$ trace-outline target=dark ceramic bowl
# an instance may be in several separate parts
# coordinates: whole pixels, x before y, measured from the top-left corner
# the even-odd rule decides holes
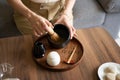
[[[53,30],[58,34],[61,39],[60,38],[61,41],[60,42],[56,42],[52,41],[49,35],[48,36],[48,41],[50,45],[51,46],[55,48],[63,48],[64,47],[69,43],[70,39],[70,33],[68,28],[64,25],[60,24],[57,24],[55,25]]]

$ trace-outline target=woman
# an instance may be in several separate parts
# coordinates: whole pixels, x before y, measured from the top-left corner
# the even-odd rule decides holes
[[[76,35],[76,31],[74,27],[73,28],[73,23],[72,19],[73,21],[72,11],[73,5],[74,7],[75,0],[7,0],[10,5],[15,9],[14,16],[15,22],[17,26],[21,33],[26,34],[33,34],[33,32],[35,36],[39,36],[38,37],[43,35],[47,33],[45,32],[49,32],[48,31],[51,26],[53,29],[53,25],[58,24],[63,24],[67,26],[70,32],[70,34],[71,40],[73,36]]]

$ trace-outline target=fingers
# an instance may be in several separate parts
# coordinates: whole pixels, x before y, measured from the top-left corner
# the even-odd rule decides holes
[[[34,29],[34,34],[37,35],[42,35],[43,31],[42,28],[37,25],[33,26],[34,27],[33,31]]]
[[[77,37],[78,36],[76,32],[76,30],[73,26],[73,37]]]
[[[73,37],[73,33],[71,28],[70,30],[70,39],[74,38]]]
[[[73,26],[68,24],[69,25],[67,25],[70,32],[70,39],[71,39],[75,36],[77,36],[76,31],[76,30]]]
[[[76,30],[71,24],[66,22],[64,25],[66,25],[66,28],[67,26],[70,32],[70,38],[71,40],[74,36],[75,34],[76,36]]]
[[[49,21],[45,20],[41,22],[36,22],[35,26],[33,26],[34,28],[34,35],[38,37],[42,36],[42,35],[46,34],[47,31],[48,33],[48,27],[52,27],[53,28],[52,24],[49,22]]]
[[[48,21],[46,21],[46,24],[50,27],[54,28],[52,24]]]
[[[70,35],[71,33],[70,37],[71,39],[75,36],[77,36],[76,31],[76,29],[72,26],[70,30]]]

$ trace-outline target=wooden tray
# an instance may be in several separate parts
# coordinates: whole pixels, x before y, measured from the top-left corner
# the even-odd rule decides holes
[[[59,49],[55,49],[50,46],[48,42],[46,37],[44,37],[38,40],[39,41],[43,43],[46,50],[45,55],[44,57],[40,58],[34,58],[37,63],[44,68],[55,71],[65,71],[73,68],[80,63],[80,61],[83,55],[83,48],[81,43],[75,38],[74,38],[63,48]],[[48,65],[46,61],[47,55],[50,51],[51,52],[52,51],[57,51],[59,53],[61,60],[60,64],[57,66],[53,67]],[[67,64],[66,62],[71,54],[72,50],[73,52],[74,47],[76,47],[77,45],[77,48],[73,57],[71,61],[72,64]]]

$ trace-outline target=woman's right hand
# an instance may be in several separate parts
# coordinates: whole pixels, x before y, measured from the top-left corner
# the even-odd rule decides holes
[[[48,33],[49,28],[52,27],[53,28],[52,24],[46,19],[45,18],[34,13],[33,15],[32,13],[31,17],[30,15],[28,19],[33,27],[33,29],[35,36],[37,36],[38,37],[44,35],[47,31]]]
[[[30,22],[33,27],[34,34],[37,36],[40,36],[49,31],[50,27],[53,27],[51,23],[46,19],[41,16],[38,15],[32,11],[25,5],[23,4],[22,0],[7,0],[10,5],[18,12],[27,18]]]
[[[40,36],[49,31],[50,27],[53,27],[51,23],[46,19],[43,17],[38,15],[32,11],[25,5],[23,4],[22,0],[7,0],[10,5],[18,12],[26,17],[30,22],[33,27],[34,34],[37,36]]]

